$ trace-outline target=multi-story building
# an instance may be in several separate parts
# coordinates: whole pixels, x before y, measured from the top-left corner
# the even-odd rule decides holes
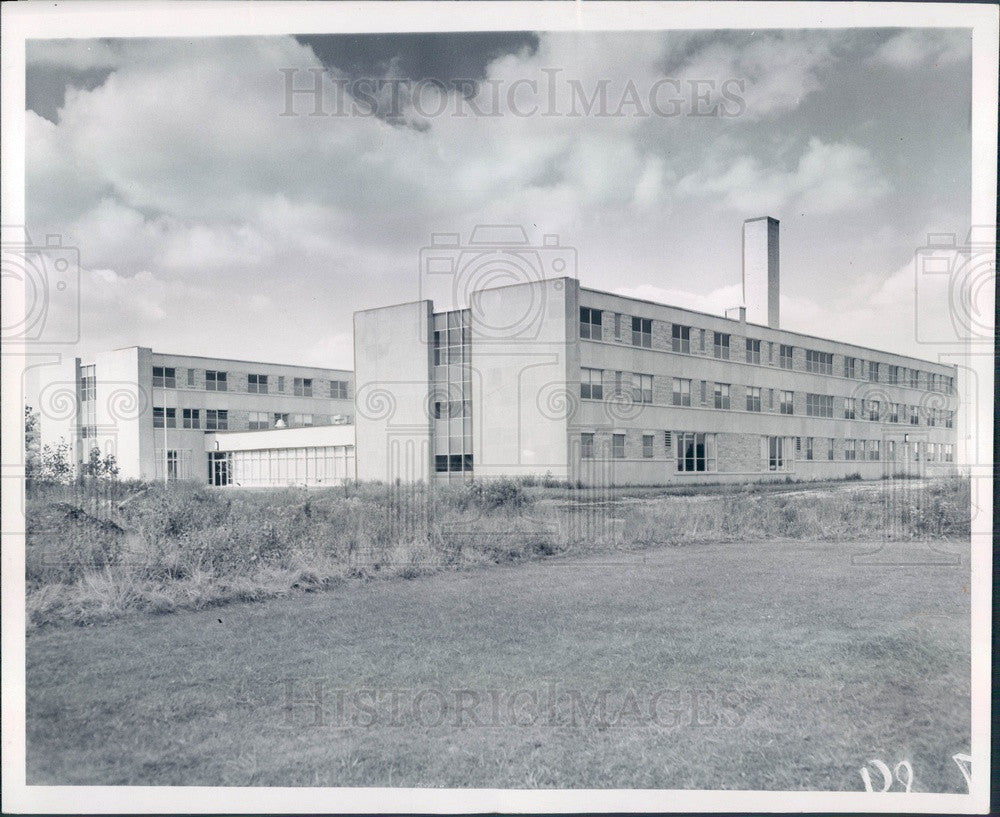
[[[61,383],[51,383],[42,394],[41,419],[43,443],[51,445],[61,439],[71,444],[74,460],[83,460],[94,446],[115,456],[123,478],[212,480],[206,453],[206,433],[346,425],[352,423],[354,379],[351,371],[159,353],[144,347],[129,347],[99,354],[85,365],[78,357],[61,373]]]
[[[744,224],[744,298],[747,305],[722,317],[581,287],[573,277],[541,279],[472,293],[468,309],[438,313],[427,300],[355,313],[357,471],[359,479],[451,479],[535,474],[594,484],[661,484],[670,482],[864,477],[952,470],[955,456],[955,367],[781,329],[778,325],[778,223],[769,217]]]
[[[743,306],[719,316],[585,288],[574,277],[554,277],[521,261],[512,271],[523,283],[471,291],[466,309],[436,311],[430,299],[354,313],[355,372],[159,354],[138,346],[107,353],[67,373],[74,409],[60,422],[42,405],[43,443],[60,436],[72,441],[78,459],[94,446],[115,453],[124,477],[195,479],[221,486],[325,485],[346,480],[421,481],[536,475],[595,485],[662,484],[677,482],[844,478],[954,471],[956,439],[955,367],[781,329],[779,325],[778,222],[764,217],[747,221],[743,229]],[[476,246],[475,263],[511,264],[511,249]],[[548,241],[543,248],[558,260],[558,245]]]

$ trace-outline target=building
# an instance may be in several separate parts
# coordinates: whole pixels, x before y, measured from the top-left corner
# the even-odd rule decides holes
[[[41,393],[42,443],[50,445],[61,440],[70,443],[75,461],[82,460],[93,446],[116,456],[122,478],[212,480],[206,445],[215,445],[212,435],[227,432],[257,433],[262,441],[268,439],[267,429],[284,428],[291,432],[308,432],[305,439],[320,440],[319,427],[347,426],[353,419],[353,372],[339,370],[159,353],[145,347],[129,347],[100,354],[85,364],[78,358],[68,364],[57,382],[49,385]],[[310,427],[318,427],[309,438]]]
[[[719,316],[584,288],[572,277],[542,277],[503,287],[472,291],[467,309],[443,312],[426,300],[355,313],[355,339],[357,475],[359,479],[404,480],[543,475],[590,485],[652,485],[692,481],[742,481],[768,479],[878,478],[884,475],[954,470],[955,444],[955,367],[780,329],[778,322],[778,221],[764,217],[743,225],[744,306]]]
[[[743,305],[719,316],[588,289],[573,277],[555,275],[561,250],[553,240],[527,252],[522,242],[472,243],[474,252],[439,247],[436,269],[460,277],[462,263],[508,270],[521,283],[470,291],[466,308],[439,312],[428,299],[354,313],[355,372],[158,354],[138,346],[107,353],[84,366],[77,359],[70,373],[75,410],[60,424],[43,408],[43,443],[57,436],[72,439],[78,459],[93,445],[116,454],[124,477],[202,479],[219,486],[328,485],[352,479],[413,482],[537,475],[590,485],[635,485],[787,479],[873,478],[955,471],[955,367],[785,330],[779,326],[778,221],[767,217],[746,221],[743,230]]]

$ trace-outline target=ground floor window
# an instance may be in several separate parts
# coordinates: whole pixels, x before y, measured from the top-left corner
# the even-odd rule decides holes
[[[594,439],[595,435],[592,433],[581,433],[581,458],[586,459],[592,459],[594,456]]]
[[[471,472],[473,469],[473,454],[446,454],[446,455],[435,455],[435,470],[437,473],[458,472]]]
[[[208,462],[208,480],[210,485],[215,486],[225,486],[231,484],[231,456],[229,452],[210,452]]]
[[[716,435],[709,433],[687,432],[676,432],[677,472],[714,472],[716,468]]]
[[[612,434],[612,454],[613,458],[621,459],[625,457],[625,434]]]
[[[654,454],[654,435],[642,435],[642,454],[644,458],[653,458]]]
[[[332,485],[355,479],[354,446],[318,446],[295,448],[267,449],[227,452],[210,452],[208,456],[209,484],[215,486],[265,487],[289,485]]]
[[[792,463],[794,458],[793,453],[794,438],[790,438],[774,436],[762,437],[762,452],[767,470],[772,471],[780,471],[791,470]]]

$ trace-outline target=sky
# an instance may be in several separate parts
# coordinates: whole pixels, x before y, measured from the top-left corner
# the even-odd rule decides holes
[[[912,259],[931,233],[967,237],[970,227],[971,37],[964,29],[847,29],[818,31],[544,32],[297,37],[30,41],[27,53],[27,231],[34,244],[53,234],[79,253],[79,317],[73,294],[51,308],[47,331],[71,337],[79,321],[78,356],[135,344],[166,352],[352,368],[352,312],[432,295],[438,308],[450,308],[451,290],[421,268],[421,251],[436,233],[455,233],[465,245],[476,225],[521,224],[531,247],[557,235],[560,250],[544,249],[530,258],[564,257],[583,285],[720,314],[739,302],[742,221],[767,214],[781,220],[782,327],[927,358],[914,322],[926,293]],[[308,87],[321,75],[322,100],[286,89]]]

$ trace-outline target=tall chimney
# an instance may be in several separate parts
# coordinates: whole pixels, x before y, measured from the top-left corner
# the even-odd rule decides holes
[[[747,310],[747,321],[779,329],[779,221],[771,217],[764,216],[746,220],[743,225],[742,246],[742,264],[743,300]]]

